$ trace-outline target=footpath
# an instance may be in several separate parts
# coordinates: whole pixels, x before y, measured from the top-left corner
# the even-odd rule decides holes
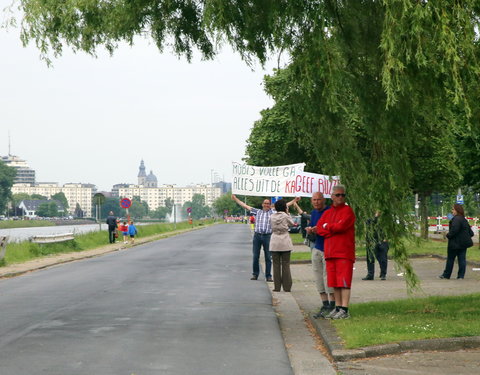
[[[293,283],[291,295],[304,315],[307,325],[311,325],[318,336],[323,342],[324,346],[317,344],[317,349],[323,350],[325,357],[329,358],[338,374],[349,375],[378,375],[387,373],[391,375],[418,374],[448,374],[463,375],[480,373],[480,336],[465,338],[454,338],[427,340],[416,340],[351,350],[345,350],[332,324],[328,320],[312,318],[312,314],[319,309],[320,299],[316,290],[310,263],[302,264],[291,264]],[[421,282],[421,290],[413,293],[412,297],[460,295],[480,291],[480,271],[473,271],[472,268],[479,268],[480,266],[468,264],[465,280],[443,280],[438,278],[444,269],[445,259],[429,258],[412,259],[412,265]],[[390,262],[386,281],[378,279],[367,281],[361,280],[367,273],[365,260],[358,260],[355,265],[352,287],[351,308],[352,320],[355,316],[355,303],[400,299],[409,297],[403,275],[395,269],[394,261]],[[280,305],[288,293],[271,291],[274,301],[280,301]],[[309,372],[295,372],[296,375]],[[309,251],[305,248],[297,251]],[[318,374],[324,370],[317,369]],[[281,305],[277,309],[281,312]],[[457,269],[455,265],[454,276]],[[478,251],[475,247],[472,251]]]

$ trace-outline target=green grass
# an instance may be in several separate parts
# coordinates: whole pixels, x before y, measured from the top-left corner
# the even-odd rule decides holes
[[[7,220],[3,221],[0,221],[0,229],[24,228],[27,227],[36,227],[55,226],[55,223],[51,221],[45,220]]]
[[[76,235],[74,240],[59,243],[45,244],[37,244],[26,241],[17,243],[8,243],[4,260],[0,261],[0,266],[4,266],[10,264],[20,263],[44,256],[62,253],[76,252],[95,249],[103,246],[108,245],[108,235],[106,231],[99,231]],[[138,232],[137,238],[147,237],[162,234],[173,233],[175,230],[175,224],[165,223],[137,226]],[[201,221],[197,220],[191,225],[186,222],[181,222],[176,224],[176,231],[183,230],[213,223],[213,220]]]
[[[332,321],[344,343],[346,348],[354,348],[391,343],[400,341],[426,339],[472,336],[480,335],[480,306],[479,301],[480,293],[461,296],[435,297],[401,300],[386,302],[374,302],[351,305],[350,309],[352,318],[347,320],[340,320]]]

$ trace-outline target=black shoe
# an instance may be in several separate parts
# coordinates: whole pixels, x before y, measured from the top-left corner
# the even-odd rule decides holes
[[[257,280],[258,278],[258,276],[257,275],[253,275],[250,280]]]
[[[379,277],[381,278],[380,279],[384,281],[385,279],[386,281],[386,276],[384,275]]]
[[[265,279],[267,280],[265,281],[269,282],[273,282],[273,278],[271,277],[269,277]]]
[[[374,280],[374,277],[372,276],[367,275],[366,277],[362,278],[362,280]]]
[[[441,279],[451,279],[446,277],[443,275],[443,274],[438,277]]]

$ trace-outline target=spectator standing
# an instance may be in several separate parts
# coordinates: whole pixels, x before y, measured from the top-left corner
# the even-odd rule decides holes
[[[113,211],[110,211],[108,216],[106,220],[106,224],[108,225],[109,243],[115,243],[116,239],[117,222],[117,218],[114,215]]]
[[[232,193],[232,199],[239,205],[250,212],[255,217],[253,241],[252,254],[253,252],[253,270],[251,280],[257,280],[260,272],[260,267],[259,263],[260,251],[263,246],[265,261],[265,276],[267,282],[273,282],[271,271],[272,262],[271,261],[271,255],[269,249],[272,232],[270,217],[274,212],[271,207],[271,202],[268,198],[263,200],[262,205],[262,209],[253,208],[240,200]],[[287,203],[287,207],[294,203],[293,200]]]
[[[128,226],[128,232],[130,239],[130,243],[133,244],[134,244],[135,240],[135,234],[136,236],[138,232],[136,227],[133,222],[134,221],[130,221],[129,225]]]
[[[273,269],[274,291],[279,292],[283,286],[284,292],[291,292],[292,280],[290,269],[290,260],[291,252],[293,249],[293,244],[288,229],[295,224],[288,213],[288,208],[285,199],[281,199],[275,202],[275,212],[270,216],[272,230],[272,234],[270,244],[270,250],[273,262]]]
[[[353,267],[355,260],[355,215],[350,206],[346,205],[345,201],[346,195],[344,185],[337,185],[333,188],[332,197],[333,204],[329,210],[325,211],[317,224],[317,234],[324,236],[324,251],[326,263],[328,286],[334,288],[336,307],[326,318],[333,319],[345,319],[350,317],[348,306],[350,300],[353,271]]]
[[[306,244],[311,248],[311,256],[312,270],[314,274],[316,283],[316,287],[322,301],[322,305],[318,312],[314,314],[314,318],[325,318],[331,311],[335,309],[335,304],[334,289],[329,287],[327,283],[327,279],[326,264],[324,254],[324,237],[320,235],[316,234],[317,230],[316,225],[326,210],[330,209],[330,206],[326,206],[324,196],[321,192],[317,192],[312,195],[311,200],[313,209],[310,215],[306,213],[295,203],[296,208],[303,220],[310,220],[309,225],[305,227],[306,235]]]
[[[452,211],[453,216],[449,223],[449,230],[446,236],[448,238],[447,259],[445,269],[439,277],[442,279],[450,279],[453,269],[455,258],[458,258],[458,268],[457,279],[464,279],[466,268],[466,252],[469,247],[473,246],[472,238],[474,234],[464,215],[464,210],[462,205],[454,204]]]
[[[382,230],[379,227],[378,219],[380,215],[380,211],[376,211],[374,218],[366,220],[367,227],[366,240],[366,249],[367,275],[361,280],[374,280],[375,266],[375,258],[379,262],[380,270],[380,280],[386,280],[387,269],[388,265],[388,257],[389,243],[384,237]]]

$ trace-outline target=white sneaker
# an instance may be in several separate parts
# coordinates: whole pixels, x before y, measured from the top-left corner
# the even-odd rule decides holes
[[[333,316],[332,319],[336,320],[339,319],[346,319],[350,318],[350,317],[349,313],[342,309],[340,309],[338,313]]]
[[[325,316],[325,319],[334,319],[334,315],[335,316],[341,311],[343,310],[339,310],[333,309],[329,314]]]

